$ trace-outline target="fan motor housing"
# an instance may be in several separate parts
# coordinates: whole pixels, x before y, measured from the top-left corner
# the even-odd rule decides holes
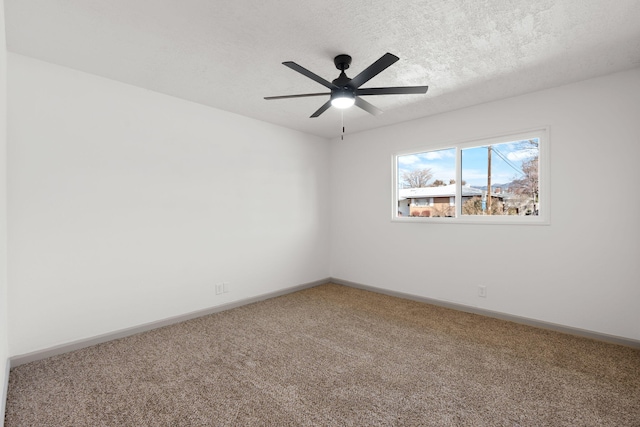
[[[348,55],[344,54],[340,54],[342,55],[337,55],[334,59],[334,63],[337,69],[343,71],[349,68],[350,65],[352,61],[352,57]]]

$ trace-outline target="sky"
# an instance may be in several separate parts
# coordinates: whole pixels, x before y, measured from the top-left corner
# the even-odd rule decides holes
[[[537,149],[533,149],[524,141],[516,141],[492,145],[491,169],[492,185],[505,184],[522,177],[521,168],[523,162],[532,159],[537,153]],[[404,171],[429,168],[433,174],[431,182],[438,179],[448,184],[451,179],[455,179],[456,148],[446,149],[398,156],[398,164],[399,182]],[[488,152],[487,146],[462,148],[462,179],[467,185],[476,186],[487,186]]]

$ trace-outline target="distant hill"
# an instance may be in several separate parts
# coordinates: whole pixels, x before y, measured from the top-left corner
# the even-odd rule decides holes
[[[507,190],[512,184],[512,182],[504,184],[492,184],[491,188],[495,191],[496,188],[500,188],[503,190]],[[472,186],[470,187],[484,191],[488,190],[487,189],[487,186],[486,185],[484,186]]]

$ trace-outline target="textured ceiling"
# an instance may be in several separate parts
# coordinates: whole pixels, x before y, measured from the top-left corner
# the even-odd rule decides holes
[[[344,112],[347,133],[378,127],[640,66],[640,0],[442,0],[420,1],[361,0],[264,0],[4,0],[8,51],[32,57],[324,137],[339,136],[341,129],[341,112],[331,108],[317,119],[308,118],[324,101],[321,97],[265,101],[262,97],[326,91],[324,87],[280,64],[292,60],[330,81],[338,76],[332,57],[343,52],[354,57],[348,76],[353,77],[388,51],[401,59],[362,87],[430,85],[427,95],[369,96],[367,100],[385,112],[374,117],[355,107]]]

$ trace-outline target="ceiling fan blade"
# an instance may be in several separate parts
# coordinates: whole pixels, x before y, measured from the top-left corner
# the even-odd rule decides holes
[[[319,116],[329,108],[330,108],[331,104],[331,99],[324,104],[315,112],[309,117],[311,118],[315,118]]]
[[[331,94],[329,93],[312,93],[310,94],[302,94],[292,95],[278,96],[264,97],[265,100],[283,99],[294,98],[308,97],[321,96],[326,96]]]
[[[393,87],[371,88],[356,89],[355,93],[357,96],[370,95],[381,95],[404,94],[423,94],[427,92],[429,86],[410,86],[406,87]]]
[[[355,105],[373,115],[378,115],[382,113],[382,110],[379,109],[373,105],[366,101],[356,96],[355,101]]]
[[[364,70],[350,81],[349,84],[353,89],[358,88],[394,63],[400,59],[398,57],[390,53],[387,53]]]
[[[338,89],[338,87],[332,83],[326,80],[312,72],[301,66],[291,61],[286,61],[288,62],[283,62],[283,66],[284,65],[300,73],[317,82],[330,89]]]

